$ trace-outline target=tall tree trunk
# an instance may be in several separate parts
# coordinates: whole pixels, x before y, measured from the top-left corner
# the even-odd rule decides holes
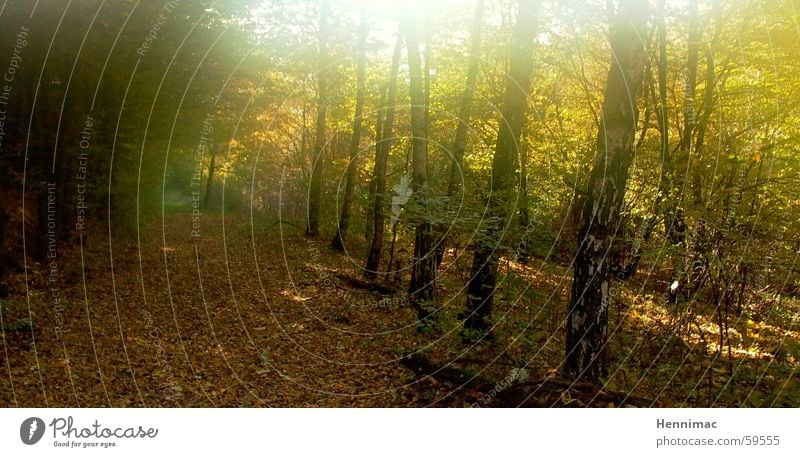
[[[670,173],[671,166],[667,165],[670,156],[669,145],[669,119],[667,109],[667,56],[666,17],[665,0],[660,0],[656,16],[656,23],[653,30],[656,34],[657,48],[656,54],[658,58],[655,64],[657,74],[654,78],[653,62],[648,62],[645,68],[645,80],[643,84],[643,94],[646,98],[649,94],[653,104],[648,103],[644,115],[643,128],[635,147],[634,152],[642,149],[649,126],[649,120],[654,106],[660,138],[660,157],[662,169],[657,186],[658,191],[653,206],[653,214],[646,218],[633,236],[633,242],[630,249],[620,249],[620,251],[627,251],[621,263],[612,273],[616,280],[626,281],[635,275],[642,259],[644,246],[651,238],[662,211],[662,199],[667,196],[670,188]],[[669,226],[665,224],[666,232]]]
[[[410,302],[418,310],[418,317],[422,323],[429,318],[435,291],[435,258],[431,233],[431,225],[425,210],[428,188],[427,175],[426,96],[420,58],[417,30],[411,21],[404,21],[403,26],[405,33],[410,79],[411,120],[413,165],[412,184],[413,195],[418,213],[415,217],[415,234],[414,253],[409,291]]]
[[[701,34],[697,6],[697,0],[691,0],[688,43],[688,51],[684,92],[685,97],[683,115],[683,122],[678,152],[673,161],[672,168],[674,184],[678,183],[678,177],[682,175],[684,182],[688,174],[684,172],[690,170],[693,153],[693,140],[696,122],[696,113],[695,94],[697,82],[698,51]],[[684,194],[687,187],[685,182],[680,190],[673,185],[671,203],[665,222],[668,224],[668,239],[674,244],[685,244],[687,227],[685,219],[683,200]]]
[[[520,141],[519,152],[520,156],[519,183],[519,224],[522,231],[522,235],[517,246],[516,260],[523,263],[527,263],[529,251],[528,239],[530,219],[529,207],[527,173],[528,149],[523,143],[525,140],[525,127],[523,124],[523,131],[520,137]]]
[[[680,142],[678,146],[678,151],[673,164],[673,173],[683,175],[683,180],[687,181],[690,171],[695,177],[693,162],[696,127],[696,106],[695,99],[700,42],[702,38],[698,13],[697,0],[690,0],[690,9],[687,62],[686,67],[685,97]],[[667,226],[667,238],[671,243],[684,247],[688,246],[686,238],[688,230],[683,207],[686,206],[685,189],[689,188],[694,200],[699,200],[699,195],[695,194],[694,186],[685,181],[681,190],[673,188],[672,203],[666,214],[665,222]],[[681,256],[670,281],[669,295],[671,301],[676,301],[680,292],[685,296],[694,286],[688,284],[691,270],[690,261],[686,256]],[[693,257],[691,251],[687,257]]]
[[[463,161],[468,133],[476,83],[480,65],[481,25],[484,7],[484,0],[478,0],[474,14],[471,36],[470,53],[465,87],[460,106],[452,152],[452,160],[450,166],[447,193],[449,206],[451,200],[461,188]],[[437,269],[442,260],[446,246],[446,239],[441,239],[437,247]],[[438,230],[443,238],[444,228]]]
[[[709,48],[706,54],[706,77],[703,112],[699,122],[697,128],[694,150],[696,158],[692,165],[693,195],[695,205],[702,205],[702,174],[700,158],[703,151],[706,132],[709,120],[714,108],[714,87],[716,83],[716,77],[713,51]]]
[[[216,156],[215,152],[212,147],[210,162],[209,165],[209,173],[207,178],[206,189],[204,197],[203,205],[203,209],[207,209],[208,207],[210,195],[213,183],[215,168],[215,162]]]
[[[327,48],[326,42],[329,31],[328,20],[331,8],[330,0],[323,0],[321,7],[319,19],[318,69],[317,73],[318,85],[318,96],[315,140],[309,189],[308,220],[306,235],[312,237],[319,236],[319,228],[320,206],[325,144],[326,140],[325,128],[326,120],[328,83],[327,78],[328,69]]]
[[[430,15],[426,13],[424,24],[424,66],[422,71],[424,84],[424,90],[423,88],[424,98],[425,132],[425,137],[428,138],[430,125],[430,106],[431,84],[431,73],[430,69],[431,61],[431,24]]]
[[[331,243],[331,247],[340,251],[344,249],[344,239],[349,227],[352,196],[357,169],[356,164],[361,137],[363,109],[366,90],[365,82],[366,52],[366,42],[368,30],[365,12],[362,10],[360,19],[359,38],[359,56],[356,79],[356,104],[353,125],[353,130],[349,148],[349,157],[345,179],[345,186],[337,232]]]
[[[695,96],[697,81],[697,74],[699,55],[699,46],[701,38],[701,33],[698,12],[697,0],[690,0],[690,14],[688,44],[687,69],[687,76],[685,90],[684,119],[683,132],[681,138],[681,151],[689,158],[692,152],[692,143],[696,121],[696,113]]]
[[[651,93],[655,99],[656,97],[654,88],[657,86],[658,93],[656,103],[656,115],[658,124],[660,141],[660,159],[662,166],[658,184],[658,192],[655,199],[654,208],[654,213],[648,220],[645,232],[649,237],[657,222],[658,215],[662,213],[662,200],[670,194],[671,184],[671,162],[669,146],[669,115],[667,103],[667,68],[668,64],[667,55],[666,14],[666,0],[661,0],[658,7],[656,28],[658,44],[657,84],[651,85]],[[665,234],[670,230],[666,221],[669,218],[665,216]]]
[[[374,206],[375,188],[374,169],[373,174],[368,183],[368,195],[365,214],[365,224],[364,237],[366,241],[371,241],[374,219]],[[375,136],[376,154],[383,137],[382,130],[384,119],[384,113],[386,109],[386,100],[388,88],[388,84],[384,84],[381,90],[380,101],[376,111]]]
[[[484,7],[484,0],[478,0],[474,14],[470,50],[470,57],[465,88],[462,96],[453,148],[452,160],[450,168],[448,187],[448,196],[452,196],[461,189],[461,177],[459,171],[462,167],[474,97],[475,88],[480,67],[481,25]]]
[[[662,197],[665,197],[671,186],[671,180],[670,172],[666,164],[671,161],[669,147],[669,114],[667,104],[667,48],[666,25],[666,1],[662,0],[660,4],[658,18],[658,43],[659,47],[658,76],[658,118],[660,134],[660,150],[661,162],[665,169],[667,176],[663,176],[660,182],[659,194],[656,201],[660,203]]]
[[[662,200],[671,193],[672,179],[672,160],[669,148],[669,115],[667,103],[667,70],[668,66],[667,51],[666,18],[666,0],[661,0],[658,7],[656,28],[658,49],[657,74],[657,84],[652,82],[652,66],[649,66],[650,86],[649,91],[654,99],[660,140],[660,158],[662,165],[662,173],[659,178],[658,189],[654,205],[654,213],[643,222],[641,239],[637,234],[634,241],[634,247],[628,260],[624,266],[615,273],[616,279],[623,281],[630,279],[636,272],[642,257],[643,245],[650,240],[657,224],[662,210]],[[669,216],[665,215],[665,233],[669,233]],[[638,143],[642,144],[643,136]]]
[[[617,11],[611,19],[610,36],[613,59],[607,82],[597,143],[597,151],[587,190],[588,199],[582,215],[582,226],[579,233],[580,242],[574,263],[574,275],[567,320],[564,371],[567,376],[596,382],[605,371],[604,350],[607,338],[608,309],[611,299],[611,252],[620,223],[620,214],[624,199],[629,168],[633,154],[633,145],[638,119],[637,100],[640,90],[646,62],[646,56],[643,44],[648,16],[648,0],[621,0]]]
[[[379,269],[385,230],[385,218],[383,208],[383,202],[386,190],[386,170],[388,157],[392,142],[393,129],[397,88],[397,81],[402,43],[402,34],[398,33],[392,61],[390,78],[387,90],[387,110],[382,131],[382,136],[380,142],[376,143],[376,155],[373,173],[373,180],[375,190],[373,208],[373,221],[372,238],[364,273],[365,278],[373,280],[377,278],[377,274]]]
[[[462,338],[469,340],[483,336],[487,331],[487,318],[491,315],[496,279],[496,269],[502,235],[506,226],[508,199],[513,189],[520,137],[524,126],[528,100],[528,93],[533,70],[532,49],[536,34],[535,23],[539,2],[535,0],[520,0],[517,22],[512,33],[510,56],[510,66],[498,136],[493,159],[490,183],[490,192],[487,202],[487,220],[484,232],[478,239],[474,254],[470,277],[467,287],[467,307]]]
[[[629,232],[627,227],[632,218],[627,215],[623,216],[621,228],[623,235],[631,239],[615,248],[620,261],[616,262],[612,274],[617,280],[626,281],[633,277],[637,271],[641,262],[645,245],[650,239],[658,221],[657,213],[660,202],[663,180],[661,176],[657,187],[659,192],[655,197],[654,213],[642,221],[640,226],[633,232]],[[654,78],[652,61],[648,59],[645,69],[642,87],[642,95],[645,100],[645,109],[642,121],[642,129],[635,143],[634,154],[642,149],[649,131],[651,115],[655,108],[658,126],[661,133],[661,152],[666,151],[661,120],[662,108],[666,108],[660,101],[665,98],[655,96],[657,83]],[[658,34],[656,45],[662,58],[656,63],[660,81],[663,66],[664,79],[666,77],[666,39],[665,18],[664,14],[659,14],[657,25],[652,29],[646,46],[649,50],[654,32]],[[665,4],[664,0],[660,4],[663,9]],[[652,103],[647,102],[650,94]]]
[[[702,114],[699,118],[696,128],[694,151],[695,151],[695,159],[692,170],[693,184],[693,196],[695,205],[702,205],[702,179],[701,158],[703,153],[705,137],[709,121],[714,110],[715,100],[715,88],[717,81],[713,48],[712,47],[719,37],[721,26],[721,2],[717,0],[714,4],[715,28],[713,41],[708,47],[706,51],[706,71],[704,100]]]

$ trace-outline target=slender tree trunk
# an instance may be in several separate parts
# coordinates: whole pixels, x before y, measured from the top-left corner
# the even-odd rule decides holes
[[[708,49],[706,55],[706,84],[704,98],[704,106],[703,113],[698,124],[694,148],[696,160],[693,164],[693,196],[696,205],[702,204],[702,175],[700,159],[704,146],[705,136],[709,120],[714,108],[714,87],[716,83],[715,65],[713,51]]]
[[[533,70],[532,49],[536,34],[535,23],[539,2],[535,0],[520,0],[518,18],[511,37],[510,68],[500,122],[500,128],[493,158],[486,226],[483,234],[479,236],[473,259],[470,278],[467,287],[467,307],[462,337],[468,341],[487,334],[487,320],[491,315],[496,279],[496,269],[502,235],[507,225],[508,211],[506,207],[513,189],[520,137],[524,126],[528,100],[528,93]]]
[[[692,190],[693,203],[697,209],[703,206],[702,175],[702,167],[701,158],[703,153],[705,137],[709,121],[714,109],[714,94],[717,81],[713,50],[710,44],[706,51],[706,68],[705,89],[702,113],[699,117],[694,128],[694,139],[693,154],[694,158],[691,162]],[[692,231],[688,251],[687,269],[684,284],[685,290],[683,296],[690,297],[703,286],[706,280],[708,268],[708,233],[705,215],[701,215],[697,220]],[[700,27],[696,5],[693,4],[691,21],[692,33],[691,39],[700,42]],[[715,27],[713,43],[719,38],[721,23],[721,2],[717,1],[714,5]]]
[[[391,147],[395,112],[395,104],[397,89],[397,81],[402,43],[402,36],[399,32],[392,61],[390,78],[387,91],[387,110],[383,128],[381,141],[376,144],[376,155],[373,173],[373,179],[375,186],[375,191],[373,209],[373,223],[372,238],[364,273],[365,278],[373,280],[377,278],[385,232],[385,219],[383,205],[386,189],[386,170],[389,152]]]
[[[659,182],[659,192],[656,198],[656,211],[659,211],[659,207],[662,200],[670,190],[671,186],[671,167],[666,164],[671,162],[669,147],[669,114],[667,104],[667,48],[666,25],[666,1],[662,0],[659,7],[658,22],[657,28],[658,32],[659,59],[658,64],[658,105],[657,116],[660,134],[660,154],[662,166],[662,176]]]
[[[624,201],[629,167],[632,160],[638,114],[637,99],[641,86],[646,60],[642,37],[646,36],[646,28],[648,17],[648,0],[620,0],[618,10],[611,19],[610,36],[613,59],[607,82],[597,143],[597,151],[587,189],[588,199],[582,215],[583,220],[579,235],[580,242],[575,259],[572,292],[568,311],[564,371],[567,376],[596,382],[605,371],[604,349],[607,341],[608,308],[611,300],[611,267],[610,256],[620,222],[620,214]]]
[[[216,155],[214,150],[212,148],[210,161],[209,166],[209,173],[207,178],[206,189],[204,197],[203,205],[203,209],[207,209],[208,207],[210,195],[213,183],[215,168],[215,163]]]
[[[478,0],[474,14],[471,36],[470,54],[465,87],[460,106],[452,152],[452,160],[450,166],[447,193],[449,206],[451,201],[461,189],[463,162],[473,103],[476,84],[480,66],[481,25],[484,7],[484,0]],[[441,262],[446,248],[446,240],[442,238],[437,247],[437,269]],[[441,226],[437,231],[443,237],[445,228]]]
[[[374,219],[374,206],[375,188],[374,169],[373,176],[369,179],[368,188],[368,195],[366,209],[364,237],[367,241],[371,241]],[[376,119],[375,138],[376,152],[382,140],[382,130],[384,119],[384,112],[386,109],[386,100],[388,88],[388,84],[384,84],[381,90],[380,102],[376,111]]]
[[[710,116],[714,106],[715,71],[712,51],[709,49],[706,56],[707,66],[706,84],[703,114],[698,122],[694,149],[696,158],[692,164],[692,192],[693,204],[697,207],[703,207],[701,167],[699,161],[699,157],[703,150],[705,135]],[[707,242],[706,238],[707,234],[705,217],[701,215],[695,223],[695,227],[692,231],[689,245],[688,260],[689,267],[683,285],[686,289],[684,296],[689,297],[701,286],[697,278],[702,278],[706,269],[707,257],[706,246]],[[675,293],[670,289],[671,299],[676,300]]]
[[[424,24],[424,56],[423,60],[424,64],[422,74],[424,85],[423,93],[424,97],[425,132],[425,137],[429,137],[430,119],[430,106],[431,84],[431,73],[430,69],[431,61],[431,25],[430,16],[426,13]]]
[[[697,81],[697,74],[699,55],[699,47],[701,36],[697,0],[690,0],[690,18],[688,44],[687,71],[687,76],[685,90],[684,119],[683,132],[681,138],[681,150],[685,154],[687,159],[691,157],[693,138],[696,122],[696,113],[695,96]]]
[[[398,277],[398,274],[400,269],[399,267],[394,269],[393,268],[395,254],[395,250],[397,235],[397,226],[398,222],[396,220],[392,225],[391,235],[392,235],[390,244],[389,253],[389,258],[387,264],[387,270],[386,270],[388,274],[394,273],[394,278]]]
[[[365,81],[365,66],[366,42],[368,30],[365,12],[362,10],[360,19],[359,38],[359,59],[357,68],[356,85],[356,104],[353,125],[353,130],[349,148],[349,157],[347,169],[345,176],[345,186],[337,232],[331,243],[331,247],[340,251],[344,249],[344,239],[349,227],[352,197],[357,168],[356,164],[361,136],[363,108],[366,90]]]
[[[465,87],[461,102],[453,147],[452,160],[449,173],[448,196],[452,197],[461,187],[462,178],[460,170],[463,166],[463,158],[465,151],[476,84],[480,66],[481,24],[484,7],[484,0],[478,0],[474,14],[470,50],[470,57]]]
[[[690,21],[688,66],[687,77],[687,98],[685,118],[685,125],[686,135],[684,148],[687,156],[687,166],[692,178],[690,190],[694,201],[699,201],[700,197],[698,166],[699,162],[695,141],[698,126],[695,99],[696,93],[699,56],[699,49],[702,36],[698,10],[697,0],[692,0],[690,7],[691,12]]]
[[[403,23],[405,33],[410,79],[411,120],[413,165],[412,184],[413,195],[418,213],[415,217],[415,239],[411,278],[409,289],[409,297],[412,304],[417,309],[420,322],[429,318],[434,297],[435,287],[435,257],[430,223],[425,209],[428,189],[427,174],[426,96],[420,58],[417,30],[411,20]]]
[[[693,140],[696,123],[696,111],[695,96],[697,81],[698,51],[701,34],[697,8],[697,0],[691,0],[690,5],[690,16],[687,64],[686,68],[687,74],[684,91],[685,98],[681,136],[677,155],[673,164],[673,178],[677,182],[679,176],[689,176],[682,171],[692,169],[693,149]],[[685,245],[687,227],[683,206],[681,202],[684,191],[676,189],[673,185],[673,197],[669,200],[674,203],[670,206],[666,220],[669,225],[668,238],[673,244]],[[686,185],[681,186],[686,189]]]
[[[530,224],[528,193],[527,172],[528,149],[523,143],[525,140],[525,128],[523,124],[523,131],[520,137],[520,142],[519,151],[520,155],[519,186],[519,222],[522,232],[522,236],[517,247],[516,260],[523,263],[527,263],[529,250],[528,241],[529,224]]]
[[[696,160],[693,163],[692,175],[693,177],[693,196],[696,205],[702,205],[702,179],[701,158],[703,153],[705,137],[709,121],[714,110],[715,98],[715,87],[717,83],[714,55],[712,47],[713,43],[708,46],[706,53],[706,72],[703,110],[696,127],[695,144],[694,148]],[[714,2],[715,29],[714,36],[714,43],[718,38],[720,33],[721,23],[721,1]]]
[[[694,176],[694,140],[696,129],[696,108],[695,97],[697,82],[697,74],[699,55],[699,47],[701,36],[697,0],[690,0],[690,9],[687,62],[686,67],[685,97],[680,142],[672,167],[674,175],[683,176],[685,181],[691,171]],[[698,198],[691,183],[685,182],[682,190],[678,190],[673,185],[671,203],[666,214],[665,221],[667,228],[667,238],[672,244],[687,248],[689,244],[686,239],[688,230],[684,211],[685,199],[684,190],[688,188],[692,196]],[[670,281],[670,288],[668,292],[672,301],[677,301],[679,292],[685,296],[693,287],[689,282],[691,267],[687,256],[681,256]],[[688,257],[694,256],[690,251]]]
[[[633,277],[637,271],[642,259],[642,254],[646,243],[650,240],[658,219],[657,215],[660,202],[660,194],[656,194],[654,214],[644,219],[634,233],[625,236],[630,237],[632,242],[627,242],[614,248],[619,254],[620,261],[616,262],[612,273],[616,280],[626,281]],[[647,136],[650,126],[650,120],[654,104],[656,113],[659,130],[663,133],[660,115],[662,107],[660,100],[656,95],[656,82],[653,75],[653,64],[648,60],[645,69],[642,93],[646,106],[642,121],[643,126],[638,139],[635,143],[634,152],[641,151]],[[662,41],[666,45],[665,36],[661,31],[665,32],[663,13],[661,19],[651,32],[658,32],[657,45],[660,51]],[[623,216],[622,229],[626,231],[629,218]],[[663,61],[664,75],[666,70],[666,47],[664,46]],[[663,178],[658,183],[658,191],[662,191]],[[652,104],[647,102],[648,95],[651,95]],[[662,62],[658,62],[659,77]],[[662,142],[662,151],[666,148]],[[652,40],[651,38],[648,42],[648,47]]]
[[[530,213],[528,204],[527,189],[527,172],[524,170],[520,170],[520,207],[519,212],[520,224],[523,234],[518,247],[516,258],[517,261],[526,264],[528,263],[530,252],[530,247],[528,243],[528,237],[531,223],[530,218]]]
[[[324,153],[326,138],[325,130],[327,105],[327,82],[327,35],[329,31],[328,20],[330,13],[330,0],[323,0],[322,2],[319,20],[319,48],[317,77],[318,81],[318,96],[315,140],[309,189],[308,220],[306,235],[312,237],[319,236],[320,202],[321,198],[322,178],[324,167]]]
[[[667,51],[666,22],[665,0],[662,0],[660,10],[658,25],[658,75],[658,102],[659,124],[661,139],[661,152],[662,156],[668,155],[669,137],[669,132],[668,128],[669,122],[667,100],[667,66],[668,62]]]
[[[657,213],[663,213],[664,234],[667,239],[677,243],[675,225],[681,225],[682,218],[676,212],[676,205],[672,202],[676,200],[674,185],[677,177],[675,156],[670,152],[669,117],[669,112],[667,104],[667,70],[668,66],[666,26],[666,0],[660,0],[657,18],[658,45],[659,49],[658,58],[658,106],[657,115],[660,133],[660,154],[662,166],[662,175],[659,184],[659,190],[655,204]],[[665,198],[668,203],[662,207]]]

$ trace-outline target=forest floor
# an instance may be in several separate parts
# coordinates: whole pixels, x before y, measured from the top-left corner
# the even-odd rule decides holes
[[[27,288],[23,272],[15,276],[11,287],[16,294],[1,303],[0,323],[4,328],[0,361],[0,407],[138,406],[227,407],[276,406],[469,406],[476,398],[435,380],[417,376],[399,363],[403,354],[422,352],[434,359],[470,367],[470,372],[493,380],[548,377],[555,374],[563,353],[563,322],[571,275],[566,267],[535,260],[526,266],[503,260],[501,283],[496,300],[494,342],[465,346],[459,342],[458,314],[463,308],[468,256],[448,255],[437,285],[437,329],[419,333],[402,287],[387,297],[347,279],[360,277],[362,251],[352,256],[328,249],[329,239],[307,240],[289,225],[251,224],[246,215],[204,215],[195,227],[190,214],[173,214],[144,230],[141,239],[112,244],[89,239],[82,251],[79,243],[60,249],[51,283],[46,265],[29,264]],[[606,387],[653,400],[655,406],[800,406],[796,369],[800,354],[797,303],[788,299],[781,305],[785,312],[756,321],[740,317],[732,327],[731,357],[717,350],[713,315],[697,312],[681,319],[655,299],[646,275],[637,282],[620,286],[619,305],[611,310],[612,363]],[[191,237],[194,228],[200,228],[200,237]],[[562,398],[570,407],[581,405]]]

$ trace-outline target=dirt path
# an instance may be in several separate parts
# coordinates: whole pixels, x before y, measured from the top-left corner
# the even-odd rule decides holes
[[[246,217],[204,215],[199,225],[200,238],[193,238],[191,216],[171,215],[165,224],[148,227],[140,246],[135,242],[90,245],[84,254],[85,289],[81,272],[80,249],[72,246],[58,261],[58,303],[43,285],[45,277],[31,273],[29,298],[35,339],[6,337],[0,384],[0,405],[7,406],[390,406],[429,404],[433,397],[423,398],[415,377],[397,363],[397,356],[421,343],[413,327],[413,313],[398,300],[381,300],[374,293],[352,288],[335,276],[335,272],[357,272],[347,256],[331,254],[325,241],[311,242],[296,235],[281,234],[279,226],[253,237]],[[27,304],[22,296],[6,312],[6,320],[27,315]]]
[[[399,356],[419,350],[440,361],[466,361],[473,375],[504,380],[516,367],[524,367],[534,380],[552,375],[563,356],[562,323],[569,282],[566,269],[556,266],[514,266],[516,275],[503,285],[496,300],[496,342],[488,347],[463,346],[458,337],[459,314],[463,309],[467,255],[436,280],[442,326],[433,333],[419,334],[415,326],[415,312],[405,303],[403,290],[389,299],[344,280],[360,277],[360,262],[329,250],[327,240],[308,241],[294,227],[266,224],[254,235],[245,215],[204,215],[195,227],[190,215],[174,214],[144,230],[139,244],[133,236],[98,237],[86,241],[82,263],[80,243],[59,247],[55,265],[29,264],[27,288],[23,272],[13,276],[13,298],[0,301],[0,324],[5,330],[0,347],[0,407],[139,406],[466,406],[475,399],[453,391],[453,386],[419,378],[398,363]],[[751,348],[786,347],[781,359],[773,355],[735,355],[741,367],[732,381],[726,376],[725,363],[698,342],[714,340],[713,325],[702,340],[690,336],[683,340],[669,332],[670,314],[632,286],[620,290],[628,310],[615,309],[613,323],[622,322],[611,343],[620,367],[609,384],[613,389],[671,404],[705,405],[719,397],[718,405],[797,405],[796,368],[798,340],[795,321],[782,324],[750,323]],[[363,260],[363,251],[353,256]]]

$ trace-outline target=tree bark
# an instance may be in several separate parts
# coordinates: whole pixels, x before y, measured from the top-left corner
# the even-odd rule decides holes
[[[426,139],[429,135],[430,121],[430,106],[431,84],[431,73],[430,69],[431,61],[431,23],[430,16],[426,13],[424,24],[424,64],[422,72],[423,74],[424,87],[423,91],[424,95],[425,131]]]
[[[345,186],[337,232],[331,243],[331,247],[340,251],[344,249],[344,239],[349,227],[353,189],[356,178],[356,161],[358,154],[361,137],[363,109],[366,90],[365,79],[365,66],[366,42],[368,30],[365,12],[362,10],[360,19],[359,36],[359,59],[357,67],[356,84],[356,104],[353,125],[353,130],[349,148],[349,157],[345,179]]]
[[[654,99],[660,140],[660,158],[662,165],[662,173],[659,177],[658,190],[654,205],[654,214],[647,218],[643,224],[641,240],[636,236],[630,258],[626,263],[615,275],[618,280],[624,281],[630,279],[636,272],[642,257],[643,244],[649,241],[655,228],[661,213],[661,203],[671,187],[671,166],[666,164],[671,162],[669,147],[669,115],[667,103],[667,68],[668,64],[667,53],[666,18],[666,0],[661,0],[658,9],[656,26],[658,49],[657,76],[657,84],[652,81],[652,64],[649,68],[648,74],[650,78],[649,91]],[[667,232],[669,227],[664,225]],[[645,138],[641,137],[640,143]],[[657,96],[655,90],[657,86]],[[665,220],[669,218],[665,216]]]
[[[687,61],[686,69],[687,75],[684,91],[685,97],[683,115],[683,122],[678,152],[672,165],[673,180],[677,180],[678,175],[689,176],[683,172],[692,169],[693,149],[693,140],[696,124],[696,112],[695,95],[697,83],[697,74],[699,50],[699,45],[701,34],[698,12],[697,0],[691,0],[690,5],[690,12]],[[684,192],[676,189],[673,182],[671,202],[672,202],[664,222],[668,224],[667,237],[673,244],[685,244],[687,228],[685,214],[682,202]]]
[[[212,148],[210,161],[209,166],[209,172],[206,185],[206,189],[204,197],[203,205],[203,209],[208,209],[209,200],[213,182],[215,169],[215,163],[216,155]]]
[[[427,153],[426,102],[425,83],[422,73],[417,32],[412,21],[403,21],[405,33],[410,79],[411,120],[413,169],[412,180],[413,197],[418,212],[415,217],[415,234],[414,253],[409,291],[409,299],[418,312],[418,318],[422,321],[429,319],[435,290],[435,258],[430,223],[425,209],[428,189],[427,176]]]
[[[669,114],[667,104],[667,49],[665,0],[662,0],[658,17],[658,36],[659,50],[658,73],[658,117],[660,133],[660,152],[662,164],[666,165],[669,158]],[[662,187],[659,190],[658,200],[666,194],[662,195],[670,187],[666,187],[663,178],[660,183]]]
[[[315,237],[319,235],[320,202],[321,198],[322,177],[324,166],[324,152],[326,140],[325,128],[326,120],[328,83],[327,78],[327,35],[329,31],[328,21],[331,7],[329,0],[323,0],[319,18],[318,69],[317,73],[318,83],[318,94],[315,141],[310,180],[309,191],[308,220],[306,235],[310,237]]]
[[[702,172],[700,159],[703,153],[705,137],[709,121],[714,110],[715,100],[715,87],[717,83],[713,46],[713,43],[708,46],[706,53],[706,72],[703,110],[696,127],[695,142],[694,148],[696,160],[693,163],[692,171],[693,181],[693,197],[695,201],[695,205],[702,205]],[[721,1],[714,2],[715,29],[714,36],[714,42],[716,42],[719,36],[721,24]]]
[[[460,170],[463,165],[463,157],[465,150],[476,84],[480,66],[481,27],[484,5],[484,0],[478,0],[474,14],[470,50],[470,57],[465,87],[461,102],[453,147],[452,160],[449,174],[448,191],[448,196],[452,197],[461,188]]]
[[[567,320],[564,374],[571,378],[595,382],[605,373],[604,349],[607,341],[608,308],[611,300],[611,252],[620,221],[620,214],[624,199],[629,168],[633,155],[633,146],[638,118],[637,101],[643,77],[646,60],[645,48],[643,44],[648,16],[648,0],[621,0],[617,12],[611,18],[610,37],[613,59],[607,82],[597,143],[597,151],[587,190],[588,197],[582,216],[582,226],[579,232],[580,241],[574,263],[574,275]]]
[[[471,37],[469,62],[464,92],[461,101],[452,151],[452,159],[450,167],[447,193],[449,206],[451,200],[461,188],[463,161],[470,122],[475,89],[480,66],[481,25],[484,7],[484,0],[478,0],[474,14]],[[437,247],[437,269],[441,262],[446,248],[446,240],[442,238]],[[443,232],[445,228],[440,228],[439,232]],[[440,233],[443,238],[444,233]]]
[[[506,228],[507,210],[506,206],[513,187],[517,162],[520,137],[524,126],[528,100],[528,93],[533,70],[532,49],[536,34],[535,23],[539,2],[535,0],[520,0],[517,22],[512,33],[509,74],[493,161],[490,183],[490,192],[487,204],[487,221],[484,233],[479,238],[474,254],[470,277],[467,287],[467,307],[462,335],[465,340],[470,340],[484,336],[487,332],[487,320],[491,315],[496,279],[496,267],[502,235]]]
[[[516,259],[518,262],[527,263],[529,258],[529,251],[528,238],[530,219],[528,191],[527,160],[528,162],[528,147],[521,143],[519,147],[520,160],[519,179],[519,224],[522,231],[522,235],[517,246]],[[520,143],[525,142],[525,129],[523,124],[523,131],[520,137]]]
[[[402,42],[402,36],[399,32],[392,61],[390,77],[387,92],[387,110],[380,142],[376,143],[376,155],[373,173],[373,180],[375,190],[373,208],[373,233],[364,273],[365,278],[372,280],[377,279],[381,256],[385,230],[385,218],[383,208],[383,202],[386,190],[386,172],[388,157],[392,142],[393,128],[395,112],[395,104],[397,89],[397,80]]]
[[[373,169],[373,176],[369,179],[368,188],[368,195],[365,214],[365,224],[364,237],[366,241],[370,241],[372,236],[374,213],[375,181]],[[384,112],[386,109],[386,100],[388,88],[388,84],[384,84],[381,89],[380,102],[376,111],[375,138],[376,152],[382,140],[382,130],[384,119]]]

